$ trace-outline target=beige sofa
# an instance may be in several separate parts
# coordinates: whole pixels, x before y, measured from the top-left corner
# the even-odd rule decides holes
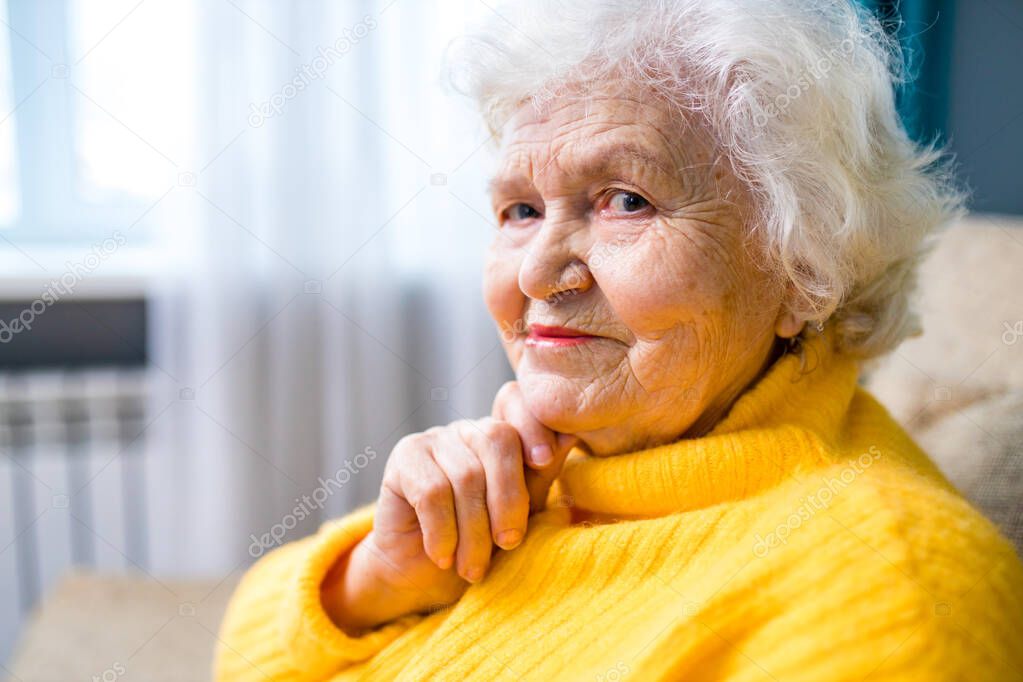
[[[975,216],[945,233],[922,269],[920,309],[924,334],[907,342],[869,371],[866,384],[926,450],[961,492],[1002,528],[1023,555],[1023,219],[994,216]]]
[[[872,367],[864,381],[912,433],[962,491],[1023,549],[1023,220],[978,215],[945,233],[922,272],[922,309],[925,334],[904,344],[897,352]],[[83,680],[196,681],[208,679],[218,623],[237,575],[223,581],[158,583],[150,578],[75,574],[64,580],[35,613],[10,668],[21,682]]]
[[[161,581],[144,575],[124,576],[77,572],[65,577],[36,610],[23,635],[10,667],[10,682],[63,682],[97,680],[101,682],[197,682],[210,679],[217,630],[229,597],[239,577],[235,573],[223,580]]]

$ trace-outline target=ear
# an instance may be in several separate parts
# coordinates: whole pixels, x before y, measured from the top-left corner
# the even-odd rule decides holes
[[[783,306],[775,323],[775,333],[779,338],[789,339],[795,337],[802,331],[805,326],[805,320],[799,315],[793,312],[787,305]]]
[[[785,339],[791,339],[801,333],[805,326],[807,318],[796,303],[799,295],[794,286],[790,284],[785,287],[785,294],[781,303],[774,327],[776,336]]]

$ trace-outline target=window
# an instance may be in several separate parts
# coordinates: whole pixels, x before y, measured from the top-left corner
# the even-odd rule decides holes
[[[109,237],[116,230],[125,230],[177,182],[194,139],[193,91],[195,21],[192,4],[167,0],[69,0],[65,2],[0,2],[0,118],[7,114],[0,127],[0,249],[81,249]],[[148,235],[145,224],[132,229],[132,246],[142,246]]]
[[[7,30],[0,30],[0,117],[0,181],[0,225],[10,224],[17,219],[20,207],[18,197],[17,172],[15,153],[15,122],[13,113],[14,103],[11,96],[12,92],[10,50]],[[6,0],[0,0],[0,17],[7,16]]]

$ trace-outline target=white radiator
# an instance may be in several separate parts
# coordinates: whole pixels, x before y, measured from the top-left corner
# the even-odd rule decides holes
[[[145,369],[116,369],[0,373],[0,661],[8,659],[23,618],[59,576],[73,565],[104,569],[145,568],[147,563],[144,446],[148,379]]]

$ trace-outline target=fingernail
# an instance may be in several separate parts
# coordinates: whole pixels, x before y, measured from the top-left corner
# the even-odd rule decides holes
[[[443,570],[449,569],[452,565],[453,561],[453,557],[447,556],[442,558],[437,562],[439,567]]]
[[[522,538],[522,534],[519,530],[511,529],[499,533],[497,537],[497,544],[504,549],[511,549],[518,546]]]
[[[478,582],[483,576],[483,568],[479,567],[471,567],[466,570],[466,574],[465,577],[469,582],[474,583]]]
[[[530,454],[532,462],[539,466],[545,466],[551,463],[553,459],[553,452],[550,446],[546,444],[535,445],[531,450]]]

